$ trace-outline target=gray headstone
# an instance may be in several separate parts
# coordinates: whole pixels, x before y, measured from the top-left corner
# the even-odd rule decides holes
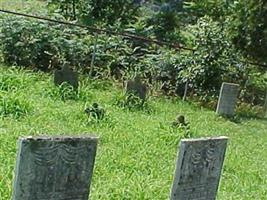
[[[235,107],[236,105],[237,99],[239,92],[239,85],[237,84],[227,83],[223,83],[221,89],[218,103],[216,113],[220,115],[231,116],[233,116],[235,111]]]
[[[146,84],[142,83],[140,77],[138,76],[136,76],[134,80],[131,80],[126,83],[126,94],[132,94],[138,97],[143,101],[145,101],[147,93],[147,88]]]
[[[88,200],[96,153],[97,143],[97,138],[91,137],[29,137],[27,138],[20,138],[18,141],[18,150],[16,167],[15,172],[15,177],[13,185],[13,191],[12,200]]]
[[[170,200],[215,200],[220,178],[221,171],[223,164],[227,143],[228,138],[224,137],[219,137],[217,138],[189,139],[181,140],[180,144],[180,148],[178,158],[176,165],[175,174],[171,192]]]
[[[79,82],[78,78],[78,74],[79,73],[75,72],[67,66],[65,66],[61,69],[56,69],[54,73],[54,81],[55,85],[59,86],[60,85],[65,82],[72,86],[73,88],[77,89],[78,87]]]

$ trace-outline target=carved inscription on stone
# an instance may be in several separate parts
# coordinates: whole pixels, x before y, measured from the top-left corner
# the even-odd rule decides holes
[[[71,137],[45,138],[47,137],[33,138],[20,138],[18,144],[19,145],[13,190],[13,200],[88,200],[90,184],[93,172],[97,145],[97,138],[91,137],[81,137],[77,138]]]
[[[176,165],[175,175],[171,191],[171,200],[215,200],[220,178],[221,171],[224,159],[227,143],[227,137],[217,137],[219,138],[195,139],[191,139],[181,140],[180,144],[180,148],[178,158]]]
[[[72,86],[73,88],[77,89],[78,87],[79,82],[78,79],[78,74],[79,73],[75,72],[66,65],[61,68],[63,69],[57,70],[59,69],[55,70],[54,75],[54,82],[56,86],[60,85],[65,82]]]
[[[227,83],[223,83],[221,89],[216,113],[220,115],[231,116],[235,115],[234,114],[236,104],[239,91],[239,85],[237,84]]]

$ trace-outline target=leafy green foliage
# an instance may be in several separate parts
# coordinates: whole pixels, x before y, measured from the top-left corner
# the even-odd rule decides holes
[[[136,96],[132,94],[126,94],[119,96],[116,98],[116,102],[115,104],[120,107],[126,109],[133,111],[136,110],[148,110],[148,105],[147,101],[144,101],[137,96]]]
[[[246,53],[246,55],[250,56],[257,60],[260,60],[261,62],[266,61],[267,53],[266,48],[267,50],[267,2],[264,0],[239,0],[234,3],[231,7],[231,15],[227,16],[228,26],[228,32],[230,37],[233,40],[234,44]]]
[[[52,26],[47,23],[42,23],[31,20],[27,20],[17,17],[3,17],[1,20],[1,32],[0,37],[1,41],[1,45],[4,62],[11,65],[15,64],[20,66],[24,66],[36,68],[43,70],[56,67],[65,61],[69,61],[72,65],[76,65],[78,60],[81,66],[84,62],[88,62],[88,56],[90,58],[90,42],[88,45],[88,37],[82,41],[78,36],[80,36],[85,32],[82,30],[78,30],[66,29],[62,31],[63,26]]]
[[[94,120],[94,121],[98,122],[104,119],[105,115],[105,109],[98,105],[99,104],[95,102],[90,106],[85,108],[85,112],[88,116],[89,120]]]
[[[191,52],[184,58],[185,66],[179,73],[180,79],[186,79],[192,86],[197,93],[203,95],[217,95],[223,81],[230,82],[234,82],[242,80],[242,76],[245,71],[245,65],[241,61],[242,56],[238,52],[231,44],[229,41],[227,41],[226,35],[223,29],[218,22],[214,22],[210,17],[204,17],[199,19],[197,24],[189,28],[189,32],[193,35],[192,43],[195,48],[195,51]]]
[[[99,25],[120,31],[124,28],[132,33],[147,37],[177,42],[196,50],[192,52],[176,51],[145,43],[140,40],[127,40],[121,37],[102,34],[90,35],[89,31],[78,29],[71,29],[65,26],[50,24],[10,17],[1,17],[1,33],[0,37],[4,63],[37,68],[45,71],[60,67],[64,62],[68,62],[74,68],[92,77],[107,78],[111,77],[120,80],[129,79],[133,74],[140,73],[151,86],[162,84],[166,94],[183,96],[185,86],[188,82],[189,89],[188,94],[191,98],[196,95],[206,102],[214,101],[218,94],[220,86],[223,81],[239,83],[242,89],[241,97],[243,101],[253,104],[262,104],[266,82],[256,77],[263,77],[265,71],[256,69],[245,63],[248,55],[259,58],[264,57],[265,25],[265,5],[261,0],[257,0],[258,5],[249,0],[243,1],[217,1],[205,0],[201,1],[187,0],[183,7],[175,1],[153,1],[149,3],[132,5],[132,1],[102,1],[50,0],[49,4],[51,9],[60,13],[70,20],[78,19],[80,23]],[[260,48],[261,56],[255,52],[257,40],[263,42]],[[245,12],[249,20],[249,25],[244,26]],[[255,54],[241,55],[245,52],[253,51]],[[95,50],[95,59],[92,63],[92,55]],[[246,1],[250,7],[243,6]],[[242,7],[241,12],[235,12]],[[246,30],[241,30],[243,26]],[[250,96],[255,96],[252,100]]]
[[[118,21],[123,24],[127,24],[136,14],[138,10],[138,7],[134,5],[132,0],[115,0],[117,1],[111,0],[49,0],[48,5],[64,16],[68,19],[78,19],[83,22],[87,24],[92,24],[96,21],[99,21],[103,23],[113,24]]]

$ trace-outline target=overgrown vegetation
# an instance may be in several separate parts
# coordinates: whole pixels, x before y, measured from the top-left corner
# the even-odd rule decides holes
[[[266,4],[261,0],[255,2],[250,0],[242,1],[212,1],[204,0],[200,1],[188,0],[182,4],[175,1],[153,1],[146,3],[139,1],[86,1],[65,0],[67,1],[50,0],[47,7],[52,18],[71,20],[76,20],[80,23],[101,27],[108,27],[117,31],[126,30],[135,34],[158,39],[177,42],[195,50],[191,51],[175,51],[167,48],[149,44],[145,44],[141,41],[135,40],[126,40],[121,37],[102,34],[95,35],[86,30],[25,19],[19,17],[1,16],[1,45],[3,61],[8,64],[30,67],[46,71],[59,67],[66,62],[82,72],[91,76],[104,78],[111,77],[121,80],[127,79],[138,72],[151,85],[161,84],[165,94],[175,94],[182,97],[184,93],[185,85],[189,86],[189,96],[208,103],[215,100],[218,96],[220,86],[223,81],[239,83],[241,87],[240,100],[251,105],[263,105],[264,94],[267,88],[266,69],[247,64],[251,62],[265,62],[266,36]]]
[[[266,62],[267,14],[266,2],[262,0],[217,0],[187,0],[183,1],[175,0],[132,1],[64,0],[55,0],[43,1],[29,0],[24,3],[13,0],[13,4],[0,0],[1,5],[8,9],[13,9],[73,22],[120,31],[125,31],[150,38],[179,43],[195,50],[188,51],[172,49],[108,34],[93,33],[87,30],[6,15],[0,15],[0,58],[8,67],[0,65],[0,199],[7,200],[11,198],[12,180],[16,154],[16,140],[19,136],[38,135],[76,135],[93,133],[100,137],[90,199],[167,199],[172,180],[178,144],[181,138],[202,137],[224,135],[230,138],[217,200],[256,199],[266,199],[266,170],[266,135],[267,123],[261,106],[267,89],[267,69],[248,64],[252,62]],[[236,116],[230,120],[219,117],[212,111],[203,107],[215,108],[220,86],[223,81],[238,83],[241,87]],[[130,79],[139,74],[151,88],[149,100],[144,103],[134,97],[125,96],[121,90],[122,81]],[[78,90],[64,84],[55,88],[49,73],[67,63],[82,75]],[[184,96],[185,86],[188,86],[188,102],[181,101],[178,96]],[[184,123],[173,123],[177,115],[186,117]],[[158,96],[159,89],[167,96]],[[25,69],[33,69],[35,73]]]
[[[22,81],[18,82],[7,82],[13,87],[21,89],[16,90],[15,97],[20,103],[26,102],[30,103],[32,110],[25,115],[17,117],[11,115],[0,118],[0,200],[7,200],[11,198],[12,183],[16,154],[16,141],[19,136],[52,135],[76,135],[93,134],[100,137],[92,183],[90,198],[103,200],[118,199],[149,199],[162,200],[168,198],[173,176],[178,143],[181,138],[190,137],[205,137],[223,135],[230,137],[217,200],[256,199],[266,199],[266,165],[266,137],[267,122],[263,119],[241,118],[237,124],[219,117],[213,112],[182,101],[177,98],[151,98],[148,103],[154,110],[149,113],[144,110],[133,110],[129,111],[112,104],[116,98],[122,95],[121,89],[113,82],[108,81],[94,80],[87,83],[87,87],[79,88],[85,93],[89,93],[91,98],[63,101],[59,98],[52,98],[44,93],[54,87],[52,77],[45,73],[37,73],[0,66],[0,76],[7,76],[14,80],[21,77]],[[96,102],[105,110],[104,120],[91,120],[83,110]],[[186,126],[173,127],[172,123],[178,114],[185,115]],[[12,94],[5,96],[10,99],[14,98]],[[11,103],[12,107],[17,104]]]

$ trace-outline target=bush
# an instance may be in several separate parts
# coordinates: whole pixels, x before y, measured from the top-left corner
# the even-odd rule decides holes
[[[41,23],[37,21],[27,20],[17,17],[3,17],[1,20],[1,33],[0,35],[1,45],[4,62],[10,65],[16,65],[37,68],[37,69],[46,70],[56,67],[66,61],[70,62],[73,66],[79,62],[80,65],[84,65],[84,63],[88,63],[90,59],[90,40],[87,38],[82,40],[80,36],[87,32],[79,29],[72,30],[60,25],[52,26],[48,23]]]
[[[119,20],[122,24],[126,24],[135,17],[138,12],[138,6],[134,4],[132,0],[115,0],[117,1],[111,0],[78,0],[80,1],[74,0],[49,0],[48,4],[50,8],[58,12],[66,18],[69,19],[74,20],[78,19],[86,24],[93,24],[98,21],[104,23],[113,24]]]
[[[1,32],[0,37],[2,54],[4,62],[9,65],[15,65],[29,67],[46,71],[56,68],[59,68],[64,62],[68,62],[73,67],[87,73],[92,72],[92,76],[110,76],[108,75],[120,76],[124,75],[123,71],[128,73],[129,71],[134,70],[139,58],[137,54],[140,48],[132,48],[132,43],[122,39],[121,37],[115,36],[101,35],[95,36],[89,35],[89,32],[83,29],[71,29],[65,26],[59,25],[52,25],[48,23],[42,23],[31,20],[27,20],[16,17],[3,17],[0,22]],[[94,62],[94,70],[90,70],[92,56],[96,39],[97,39],[96,48],[96,56]]]
[[[267,50],[266,52],[267,46],[267,2],[264,0],[239,0],[234,3],[230,8],[230,15],[226,17],[229,22],[227,27],[229,35],[235,45],[241,50],[249,57],[253,57],[253,58],[262,62],[264,61],[267,62]]]
[[[178,77],[181,79],[185,79],[189,82],[196,93],[203,96],[208,95],[217,95],[223,81],[230,82],[234,82],[239,83],[242,79],[243,74],[245,70],[246,65],[241,62],[242,56],[238,52],[231,44],[227,39],[226,34],[223,28],[219,23],[215,22],[209,17],[204,17],[199,19],[197,24],[189,27],[188,32],[192,33],[192,40],[191,42],[195,49],[193,52],[186,54],[183,60],[184,68],[179,72]]]

